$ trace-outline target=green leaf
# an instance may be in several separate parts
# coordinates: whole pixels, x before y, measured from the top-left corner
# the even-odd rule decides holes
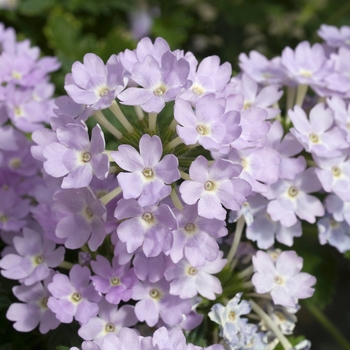
[[[41,14],[46,13],[53,7],[54,7],[56,0],[21,0],[20,2],[19,0],[18,12],[23,15],[32,16],[40,15]]]
[[[60,345],[56,347],[55,350],[69,350],[70,348],[66,346]]]

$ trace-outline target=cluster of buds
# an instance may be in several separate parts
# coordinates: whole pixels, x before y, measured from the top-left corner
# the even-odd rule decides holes
[[[39,326],[40,333],[46,333],[64,323],[79,322],[83,350],[165,349],[190,350],[200,348],[186,343],[183,333],[196,329],[206,317],[212,320],[213,335],[208,341],[222,343],[205,348],[217,350],[272,349],[279,343],[286,349],[310,349],[310,341],[303,341],[293,347],[287,337],[293,332],[300,299],[312,297],[316,278],[302,271],[303,259],[293,250],[282,251],[274,248],[275,241],[292,248],[294,237],[302,236],[302,220],[312,224],[318,222],[320,244],[328,243],[342,252],[350,250],[350,176],[349,165],[350,135],[350,108],[346,102],[350,95],[349,62],[346,31],[323,25],[319,32],[325,43],[312,45],[304,41],[293,50],[287,47],[280,57],[269,60],[257,52],[239,55],[242,73],[232,78],[231,65],[212,55],[199,63],[191,52],[172,51],[164,39],[142,39],[135,50],[112,55],[106,64],[93,53],[85,54],[83,62],[75,62],[65,81],[66,96],[57,97],[54,107],[47,93],[52,93],[46,74],[58,68],[57,60],[49,58],[37,59],[39,53],[26,42],[15,43],[13,30],[0,28],[2,79],[1,106],[7,113],[0,130],[0,221],[1,237],[7,245],[0,261],[1,274],[20,283],[12,292],[22,302],[12,304],[6,315],[17,331],[28,332]],[[323,203],[314,193],[329,192]],[[148,333],[157,327],[152,338],[139,336],[144,332]],[[20,132],[32,132],[33,144]],[[261,321],[250,324],[244,314]],[[52,128],[39,127],[47,120]],[[307,96],[309,86],[316,96]],[[253,243],[242,241],[245,226],[245,237]]]

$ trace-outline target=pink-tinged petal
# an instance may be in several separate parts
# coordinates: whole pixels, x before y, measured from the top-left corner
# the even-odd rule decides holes
[[[74,83],[83,88],[86,88],[88,83],[90,79],[90,75],[88,70],[86,70],[85,66],[80,62],[74,62],[72,66],[72,77],[74,81]]]
[[[208,167],[208,162],[206,158],[202,156],[198,156],[192,163],[189,170],[189,174],[192,180],[200,182],[203,184],[208,180],[208,172],[209,174]]]
[[[161,180],[157,179],[154,180],[154,181],[146,183],[143,188],[142,194],[141,195],[138,200],[139,204],[144,207],[157,204],[159,201],[165,198],[170,194],[171,190],[171,186],[165,185]]]
[[[68,276],[61,274],[55,274],[53,278],[53,282],[48,285],[48,289],[55,298],[62,298],[67,297],[73,293],[74,289],[70,282]]]
[[[185,203],[190,205],[195,204],[205,190],[204,191],[204,187],[203,183],[200,183],[192,181],[185,181],[180,185],[179,190],[182,198]]]
[[[144,166],[146,167],[150,167],[151,168],[157,164],[158,164],[162,154],[162,143],[160,139],[157,135],[151,136],[147,134],[146,134],[141,137],[139,144],[140,152],[141,158],[142,156]]]
[[[143,322],[144,321],[146,322],[148,326],[153,327],[158,322],[159,318],[159,308],[158,303],[157,303],[152,300],[147,298],[140,301],[135,305],[135,313],[139,321]]]
[[[164,183],[169,184],[173,183],[175,181],[179,180],[181,176],[179,171],[178,168],[178,161],[177,157],[171,154],[169,154],[164,157],[154,168],[157,177],[159,177]]]
[[[316,278],[308,273],[304,273],[302,272],[290,278],[286,281],[286,285],[291,295],[296,298],[301,299],[308,298],[312,296],[314,292],[314,288],[310,288],[316,284]]]
[[[278,274],[284,277],[288,277],[293,276],[300,272],[302,268],[303,264],[303,259],[297,255],[295,251],[285,251],[281,253],[277,259],[276,264],[276,270]]]
[[[199,135],[195,128],[189,127],[182,127],[178,125],[176,128],[177,133],[178,135],[181,139],[184,144],[189,145],[195,144],[197,143],[199,139]]]
[[[137,201],[133,199],[128,200],[122,199],[118,202],[118,203],[114,213],[114,216],[119,220],[124,220],[122,219],[133,217],[140,216],[143,214],[143,210]]]
[[[198,122],[203,123],[210,123],[214,121],[219,119],[225,112],[223,100],[221,99],[215,100],[215,94],[208,94],[199,100],[196,105],[196,115]]]
[[[126,243],[128,253],[132,253],[141,246],[144,240],[144,229],[139,219],[138,218],[134,218],[122,222],[117,229],[117,233],[120,240],[124,243]]]
[[[66,152],[67,148],[59,143],[54,142],[43,148],[43,155],[47,160],[43,164],[46,173],[54,177],[61,177],[67,174],[70,171],[62,164],[62,155]]]
[[[197,126],[197,118],[196,118],[193,110],[190,103],[187,101],[180,99],[176,99],[174,107],[174,117],[177,121],[180,124],[185,127],[194,128]]]
[[[141,86],[145,88],[152,88],[158,84],[161,80],[161,76],[159,64],[153,56],[147,55],[142,63],[139,62],[135,64],[132,73],[132,79],[136,82]]]
[[[113,323],[123,325],[123,327],[130,327],[134,325],[138,322],[138,320],[135,314],[135,310],[134,306],[128,305],[123,305],[117,312],[114,317],[111,317],[111,320]]]
[[[59,247],[48,255],[45,255],[45,260],[46,264],[50,267],[57,267],[64,259],[64,255],[65,251],[64,247],[61,246]]]
[[[55,231],[55,235],[60,238],[68,238],[65,242],[66,248],[71,249],[77,249],[83,246],[87,241],[91,233],[91,229],[89,229],[87,224],[83,225],[84,226],[77,225],[76,219],[73,215],[69,215],[64,218],[58,223]]]
[[[287,306],[291,307],[295,307],[296,306],[296,302],[294,298],[290,295],[285,287],[283,287],[277,286],[276,288],[275,286],[271,292],[271,296],[273,300],[273,302],[277,305]]]
[[[148,101],[140,105],[145,112],[152,113],[159,113],[164,108],[165,104],[165,96],[167,95],[164,95],[164,99],[161,97],[153,95]]]
[[[221,159],[217,159],[211,166],[209,170],[209,174],[208,177],[212,180],[220,181],[228,179],[233,177],[237,177],[240,173],[242,169],[242,167],[227,160]]]
[[[15,321],[15,324],[13,326],[17,331],[22,332],[29,332],[36,328],[40,321],[41,317],[41,312],[37,305],[31,304],[13,303],[15,304],[11,304],[6,314],[7,319],[11,321]]]
[[[99,97],[95,92],[82,89],[74,85],[65,85],[65,89],[68,95],[71,97],[73,101],[79,104],[91,105],[97,102],[99,98]]]
[[[96,261],[91,261],[91,266],[94,273],[107,279],[111,278],[113,274],[113,271],[110,263],[108,259],[103,256],[99,255],[96,257]]]
[[[333,114],[332,110],[326,108],[324,104],[320,103],[311,109],[309,116],[310,122],[310,123],[312,130],[315,134],[318,134],[323,133],[331,127],[334,121]]]
[[[70,271],[69,276],[71,280],[72,286],[76,288],[77,291],[79,291],[83,288],[84,288],[89,284],[90,280],[90,270],[86,266],[74,265]]]
[[[55,314],[49,309],[47,309],[42,316],[39,327],[39,331],[41,334],[45,334],[49,332],[51,330],[55,329],[59,326],[60,322],[55,316]]]
[[[98,335],[104,331],[104,326],[105,328],[106,323],[105,321],[98,317],[92,317],[86,324],[82,325],[78,331],[78,335],[85,340],[91,340],[95,339]]]
[[[79,302],[75,315],[75,319],[80,322],[84,324],[88,322],[89,319],[97,315],[99,308],[97,304],[89,301],[85,299],[83,299],[83,300]]]
[[[109,160],[107,155],[105,154],[94,154],[90,162],[94,174],[98,179],[102,180],[106,179],[109,173]]]
[[[142,178],[142,176],[140,172],[136,172],[138,173],[119,173],[117,177],[119,185],[123,191],[123,195],[124,199],[134,199],[138,198],[141,194],[143,190],[144,186],[144,182]]]
[[[289,110],[288,113],[289,116],[292,121],[295,128],[299,132],[303,134],[309,134],[313,131],[307,119],[306,113],[304,111],[301,107],[295,105],[294,110],[295,111]]]
[[[99,125],[97,124],[92,130],[91,135],[91,139],[90,152],[92,155],[98,153],[102,153],[105,149],[105,143],[104,134]]]
[[[153,92],[149,90],[141,88],[137,88],[131,87],[132,88],[128,88],[119,94],[118,97],[120,100],[122,104],[134,106],[132,105],[141,105],[145,103],[149,100],[154,96]]]
[[[87,151],[90,146],[89,136],[84,126],[76,124],[68,124],[66,127],[57,129],[56,132],[59,142],[68,148],[81,151]]]
[[[274,263],[270,255],[262,251],[258,251],[255,256],[252,257],[254,267],[256,271],[263,275],[275,277],[276,271]]]
[[[87,53],[89,54],[85,54],[83,60],[85,68],[86,66],[86,71],[89,72],[90,76],[105,76],[106,74],[106,70],[105,65],[102,59],[98,56],[92,53]]]
[[[122,145],[118,147],[118,151],[114,152],[111,152],[111,156],[119,166],[123,169],[131,172],[140,171],[144,168],[144,163],[142,158],[138,152],[132,146],[126,145]]]
[[[214,294],[220,294],[222,293],[222,289],[220,281],[214,276],[208,275],[210,274],[200,273],[197,278],[196,281],[196,286],[199,294],[210,300],[214,300],[216,299],[216,295]]]
[[[204,192],[199,200],[198,205],[198,214],[203,217],[210,219],[226,220],[226,211],[222,206],[220,201],[218,197],[214,194]],[[187,203],[190,204],[194,204],[192,203]]]
[[[74,170],[70,171],[68,175],[63,179],[61,187],[64,189],[73,188],[83,188],[89,186],[90,183],[93,175],[90,163],[85,165],[82,165],[75,168]]]

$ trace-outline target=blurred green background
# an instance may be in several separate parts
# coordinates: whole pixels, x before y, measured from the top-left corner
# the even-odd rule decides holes
[[[158,36],[165,38],[173,49],[192,51],[199,60],[209,55],[218,54],[222,62],[229,61],[236,72],[239,53],[256,49],[270,58],[280,54],[284,47],[289,46],[294,48],[301,40],[321,41],[317,35],[317,30],[322,23],[338,26],[350,24],[350,0],[263,0],[95,0],[0,0],[0,21],[16,30],[19,40],[29,38],[33,45],[39,46],[43,55],[57,56],[63,64],[61,70],[54,73],[52,79],[56,86],[56,95],[64,94],[63,84],[65,74],[69,72],[73,63],[77,60],[81,61],[85,53],[92,52],[107,60],[111,54],[116,54],[128,48],[133,50],[141,37],[148,36],[154,39]],[[317,255],[318,263],[308,260],[308,265],[313,267],[308,272],[316,274],[327,271],[327,277],[319,277],[326,293],[321,303],[329,317],[342,331],[348,338],[350,333],[350,322],[349,301],[350,285],[348,261],[343,258],[331,247],[319,247],[316,232],[307,246],[296,250],[307,260],[307,255]],[[79,341],[69,327],[65,326],[43,338],[37,332],[19,335],[12,329],[12,323],[5,319],[6,309],[14,298],[6,294],[13,282],[0,278],[0,350],[54,349],[56,345]],[[314,350],[341,350],[308,312],[302,310],[298,315],[299,321],[296,334],[303,334],[312,341]],[[337,292],[333,292],[336,280]]]

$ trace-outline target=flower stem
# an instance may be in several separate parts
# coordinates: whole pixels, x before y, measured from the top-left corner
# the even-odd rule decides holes
[[[254,266],[252,265],[249,266],[238,274],[238,277],[242,279],[245,279],[246,277],[250,277],[254,270]]]
[[[117,102],[114,100],[109,108],[119,121],[129,133],[132,133],[134,129],[121,110]]]
[[[244,216],[241,216],[237,221],[236,225],[236,229],[234,235],[233,241],[229,252],[227,256],[227,265],[230,265],[233,258],[238,248],[241,238],[243,230],[244,225],[245,223]]]
[[[183,207],[183,206],[178,196],[177,192],[175,188],[172,188],[170,195],[170,197],[175,207],[181,211],[182,211]]]
[[[64,261],[57,267],[63,268],[69,270],[74,266],[74,264],[66,261]]]
[[[122,189],[118,186],[110,192],[108,193],[102,197],[100,199],[104,205],[108,204],[111,200],[118,196],[122,191]]]
[[[189,174],[185,173],[185,172],[180,170],[181,178],[185,180],[191,180],[191,178]]]
[[[252,300],[249,300],[250,303],[254,312],[259,316],[274,333],[280,342],[284,349],[289,350],[293,348],[292,344],[291,344],[278,327],[268,315],[264,312],[262,308]]]
[[[176,147],[182,143],[182,141],[180,137],[177,137],[171,141],[166,145],[165,149],[168,151],[175,149]]]
[[[321,325],[329,332],[342,348],[346,350],[350,350],[350,344],[349,342],[343,335],[331,322],[317,307],[313,305],[307,304],[307,308]]]
[[[98,123],[99,123],[104,127],[112,134],[118,139],[120,139],[123,137],[122,133],[118,130],[109,122],[101,111],[97,111],[94,113],[94,117]]]
[[[138,106],[134,106],[135,111],[138,119],[140,121],[144,119],[144,115],[143,111],[141,107],[137,105]]]
[[[170,129],[173,131],[177,130],[176,129],[177,124],[178,124],[176,119],[173,119],[173,120],[169,126],[169,130]]]
[[[304,84],[300,84],[302,85],[299,85],[297,90],[296,105],[298,106],[302,106],[302,104],[306,95],[308,89],[308,85]]]
[[[149,128],[150,132],[155,134],[156,132],[157,113],[150,113],[148,114],[149,124]]]

